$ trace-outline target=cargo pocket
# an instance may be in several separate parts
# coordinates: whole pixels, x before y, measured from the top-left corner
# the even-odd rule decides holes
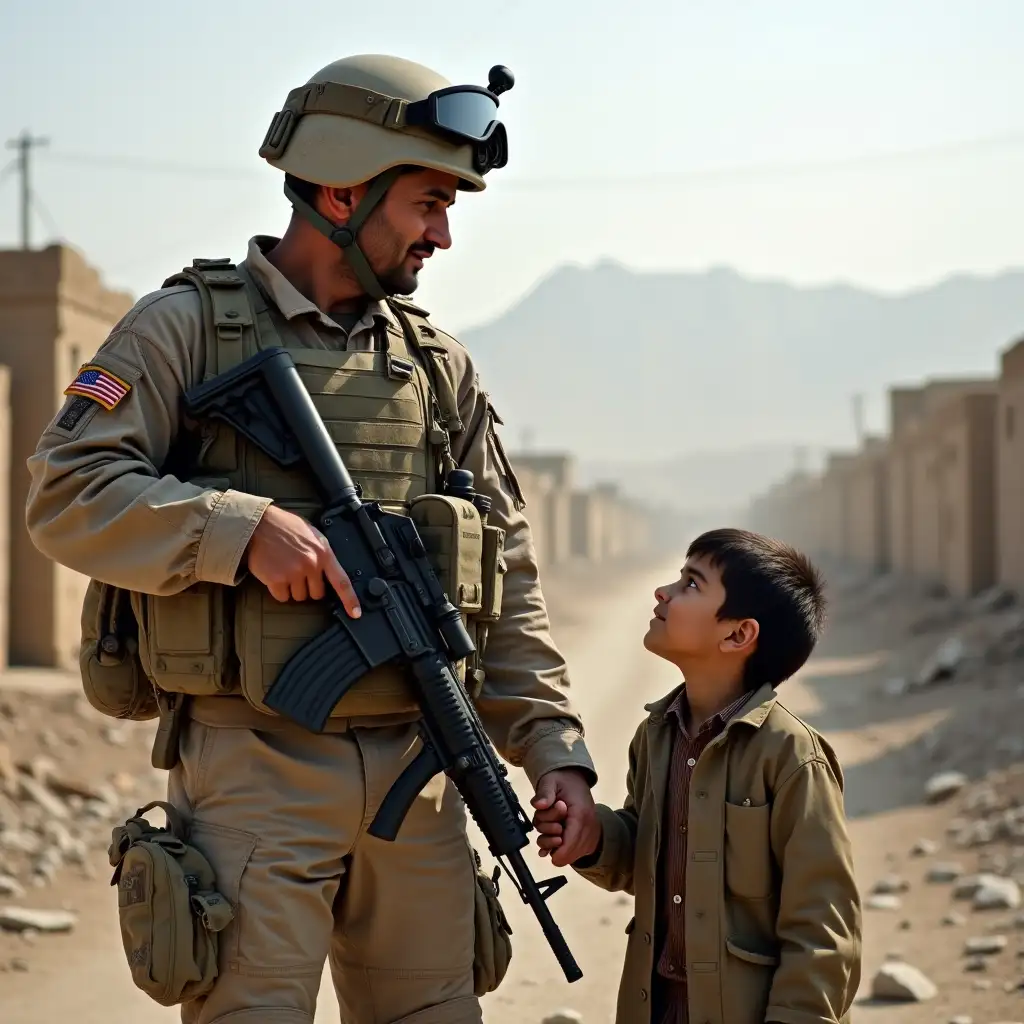
[[[241,944],[240,925],[246,913],[242,902],[242,880],[258,842],[258,837],[252,833],[194,819],[189,828],[189,843],[204,856],[212,868],[216,881],[217,891],[223,895],[235,909],[234,918],[220,934],[220,953],[222,962],[235,961],[241,957]]]
[[[770,896],[773,876],[769,829],[770,825],[770,805],[750,806],[725,803],[725,867],[726,885],[731,894],[742,899],[763,899]]]
[[[725,942],[728,955],[723,966],[722,985],[724,1020],[741,1024],[764,1021],[778,959],[775,953],[749,951],[730,939]]]
[[[139,625],[139,655],[147,674],[161,690],[201,696],[226,692],[232,686],[226,672],[229,637],[227,625],[227,587],[207,582],[200,582],[177,594],[164,596],[132,593],[132,606]]]

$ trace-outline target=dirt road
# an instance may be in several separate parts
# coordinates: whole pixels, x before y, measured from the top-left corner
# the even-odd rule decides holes
[[[885,721],[865,710],[882,675],[893,671],[894,652],[854,622],[839,618],[818,656],[801,677],[785,685],[784,701],[830,735],[847,769],[847,797],[862,885],[868,885],[891,866],[887,852],[906,849],[918,835],[938,837],[943,810],[917,807],[926,762],[899,760],[948,713],[940,707],[909,707]],[[599,771],[598,798],[616,804],[622,796],[627,746],[645,704],[675,684],[674,672],[644,652],[640,641],[650,615],[652,587],[666,576],[663,567],[595,587],[592,580],[552,580],[548,600],[558,605],[556,640],[567,655]],[[123,959],[112,897],[102,879],[49,894],[35,903],[73,906],[81,915],[73,934],[40,939],[26,956],[31,962],[29,973],[0,973],[0,1020],[14,1024],[56,1024],[72,1018],[82,1024],[156,1024],[177,1020],[176,1010],[157,1007],[132,988]],[[625,940],[624,927],[632,913],[629,899],[604,893],[573,876],[549,904],[584,972],[582,981],[566,985],[530,914],[505,891],[505,903],[514,928],[515,956],[505,984],[484,1002],[486,1024],[532,1024],[562,1006],[579,1010],[586,1024],[611,1023]],[[948,951],[926,931],[898,931],[898,918],[866,916],[865,981],[887,952],[897,946],[926,970],[937,969]],[[853,1011],[855,1024],[917,1024],[942,1019],[945,1005],[969,1013],[971,993],[966,981],[941,1003],[881,1009],[859,1006]],[[339,1015],[328,984],[323,987],[316,1022],[338,1024]],[[531,854],[529,860],[537,877],[548,877],[554,869]],[[516,784],[525,805],[529,789],[519,777]],[[678,570],[675,562],[667,565],[668,579]]]

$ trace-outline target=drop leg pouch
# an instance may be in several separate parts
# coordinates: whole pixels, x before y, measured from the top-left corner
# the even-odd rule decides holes
[[[137,810],[125,824],[113,828],[108,857],[115,870],[110,884],[118,889],[118,914],[124,951],[135,985],[161,1005],[171,1006],[208,994],[218,975],[218,934],[234,917],[234,908],[216,888],[214,872],[207,858],[187,842],[188,831],[178,810],[164,801],[154,801]],[[157,806],[166,813],[168,827],[154,827],[144,815]]]

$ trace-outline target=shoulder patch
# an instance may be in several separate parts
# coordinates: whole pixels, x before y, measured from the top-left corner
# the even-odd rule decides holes
[[[83,366],[76,377],[63,393],[68,396],[74,395],[94,400],[110,412],[131,390],[132,385],[109,371],[95,364],[88,364]]]
[[[70,431],[74,429],[87,411],[95,408],[95,403],[81,395],[74,395],[66,405],[56,425],[61,429]]]

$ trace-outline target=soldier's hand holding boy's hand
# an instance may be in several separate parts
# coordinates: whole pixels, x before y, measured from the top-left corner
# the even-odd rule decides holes
[[[537,843],[541,858],[550,856],[555,866],[564,866],[594,853],[600,845],[602,834],[601,826],[596,814],[584,815],[584,821],[577,824],[574,836],[566,837],[566,823],[570,815],[568,803],[556,795],[553,800],[547,792],[540,792],[531,800],[535,810],[532,822],[538,831]]]

